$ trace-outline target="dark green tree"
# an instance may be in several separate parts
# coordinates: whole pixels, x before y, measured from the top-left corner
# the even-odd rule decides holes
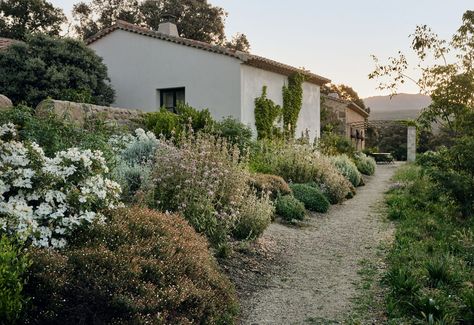
[[[51,3],[45,0],[4,0],[0,2],[0,37],[10,38],[24,41],[29,34],[44,33],[53,36],[58,36],[61,30],[61,26],[66,20],[63,11],[59,8],[54,7]]]
[[[4,51],[0,51],[0,93],[4,94],[10,98],[16,103],[24,103],[33,107],[48,97],[61,100],[67,100],[105,105],[111,104],[114,99],[114,92],[108,82],[107,69],[101,58],[79,41],[71,39],[57,39],[44,35],[36,35],[27,37],[26,42],[13,45]]]
[[[78,2],[73,9],[73,17],[76,23],[75,30],[81,38],[86,39],[101,30],[112,25],[118,19],[149,28],[153,30],[157,30],[163,15],[172,15],[176,17],[176,23],[181,37],[219,45],[228,45],[232,48],[245,51],[249,49],[248,39],[242,34],[237,34],[232,41],[226,43],[226,37],[224,32],[226,13],[223,8],[212,5],[206,0],[93,0],[89,2]]]
[[[250,43],[245,34],[238,33],[238,34],[233,37],[232,40],[227,42],[225,46],[228,48],[233,49],[239,51],[246,52],[248,53],[250,49]]]

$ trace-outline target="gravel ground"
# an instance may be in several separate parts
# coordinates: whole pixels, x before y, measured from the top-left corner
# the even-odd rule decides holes
[[[312,214],[307,222],[300,227],[293,227],[273,222],[259,242],[264,243],[271,243],[270,247],[277,247],[269,264],[261,268],[265,274],[259,277],[253,276],[247,284],[237,283],[237,288],[241,302],[241,324],[340,324],[351,310],[353,300],[357,294],[355,282],[359,281],[359,262],[364,259],[374,259],[380,242],[389,239],[392,233],[390,225],[382,220],[378,214],[383,195],[390,185],[390,179],[396,169],[397,165],[378,166],[375,176],[366,178],[366,185],[359,188],[355,197],[340,205],[334,206],[326,215]],[[265,264],[263,257],[259,262]],[[237,278],[243,279],[245,275]]]

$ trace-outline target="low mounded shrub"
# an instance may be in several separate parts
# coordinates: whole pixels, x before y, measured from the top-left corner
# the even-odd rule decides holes
[[[375,172],[376,164],[375,160],[371,157],[368,156],[363,153],[356,153],[354,157],[354,161],[356,166],[360,173],[364,174],[365,175],[373,175]]]
[[[346,155],[335,156],[331,157],[332,164],[333,163],[341,174],[345,176],[351,183],[355,187],[359,186],[361,182],[361,175],[353,161]]]
[[[272,199],[274,199],[281,195],[287,195],[292,193],[291,189],[286,181],[282,177],[274,175],[266,174],[258,174],[258,173],[251,176],[251,180],[250,180],[252,187],[256,189],[258,193],[269,193]]]
[[[330,202],[328,200],[321,191],[314,187],[304,184],[292,184],[290,186],[293,192],[294,197],[303,203],[306,209],[317,212],[323,213],[327,212],[330,206]]]
[[[252,131],[249,127],[232,117],[227,117],[220,121],[214,123],[213,128],[213,133],[218,136],[226,139],[229,143],[233,145],[237,145],[241,151],[249,147],[252,141]]]
[[[164,136],[168,138],[172,137],[172,136],[181,134],[183,127],[180,122],[179,116],[176,114],[171,112],[164,108],[161,108],[158,112],[148,113],[145,117],[144,121],[147,129],[153,132],[158,136]]]
[[[245,239],[253,239],[257,238],[261,235],[271,222],[272,219],[275,212],[275,209],[271,203],[268,196],[263,199],[259,199],[255,196],[249,196],[245,205],[241,208],[240,215],[237,220],[233,230],[233,234],[235,238],[240,240]]]
[[[142,129],[136,129],[134,135],[130,134],[112,137],[109,141],[117,154],[116,159],[116,163],[112,171],[112,178],[119,183],[122,189],[122,198],[126,203],[133,204],[143,203],[147,198],[144,196],[148,195],[153,187],[152,174],[152,167],[154,163],[155,153],[159,141],[152,132],[146,132]]]
[[[32,253],[33,259],[29,281],[24,291],[32,298],[25,322],[39,324],[232,324],[236,311],[236,302],[232,285],[227,278],[220,273],[217,263],[209,253],[207,241],[193,230],[181,216],[165,214],[146,209],[133,208],[116,211],[107,224],[94,226],[89,231],[78,234],[76,241],[64,251],[37,249]]]
[[[333,204],[342,202],[354,189],[352,185],[337,169],[332,163],[329,158],[317,151],[313,146],[306,144],[260,141],[257,145],[253,146],[251,157],[250,166],[253,171],[272,174],[280,176],[288,182],[297,183],[316,183],[320,188],[328,197]]]
[[[276,214],[286,221],[299,220],[303,220],[305,216],[306,212],[304,204],[297,199],[291,195],[285,195],[287,196],[282,196],[277,199],[276,204]]]
[[[13,240],[9,239],[5,234],[0,239],[0,324],[14,324],[19,317],[26,300],[23,296],[23,289],[27,270],[30,265],[30,261],[28,256],[22,252],[22,247]]]

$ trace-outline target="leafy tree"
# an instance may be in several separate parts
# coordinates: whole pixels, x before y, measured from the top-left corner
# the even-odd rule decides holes
[[[419,58],[418,66],[420,74],[418,78],[410,76],[407,72],[411,67],[405,55],[399,51],[397,56],[389,57],[387,63],[381,64],[378,58],[374,56],[375,70],[368,77],[372,79],[379,79],[379,89],[388,90],[394,95],[399,86],[407,82],[413,82],[418,86],[421,92],[431,96],[433,103],[424,110],[418,120],[422,126],[429,128],[433,122],[438,122],[441,126],[451,130],[457,129],[455,121],[460,119],[465,113],[473,109],[474,103],[474,11],[466,11],[463,16],[461,26],[450,40],[441,39],[426,25],[417,26],[414,34],[410,35],[412,42],[411,48]]]
[[[44,33],[53,36],[58,36],[61,30],[61,26],[66,20],[63,11],[59,8],[54,7],[51,3],[45,0],[5,0],[0,2],[0,36],[24,41],[29,34],[40,33]]]
[[[247,38],[245,34],[238,33],[233,37],[231,41],[226,42],[226,47],[232,49],[248,53],[250,49],[250,43]]]
[[[34,107],[42,100],[48,97],[61,100],[67,100],[104,105],[112,104],[114,97],[114,92],[108,82],[107,69],[101,58],[79,41],[71,39],[57,39],[42,35],[28,36],[26,42],[13,45],[6,50],[0,52],[0,93],[4,94],[10,98],[16,103],[24,103]]]
[[[474,149],[474,134],[472,130],[474,125],[474,11],[466,11],[462,18],[462,24],[450,40],[441,39],[426,25],[417,26],[415,32],[411,35],[412,47],[419,59],[417,66],[420,70],[420,76],[415,78],[407,74],[410,65],[405,55],[399,51],[398,56],[389,58],[387,63],[381,64],[374,55],[375,69],[368,77],[380,79],[379,88],[395,93],[398,86],[408,81],[414,82],[419,87],[421,92],[431,96],[432,104],[423,110],[418,120],[419,124],[424,128],[429,129],[436,122],[446,133],[451,135],[451,143],[449,149],[441,148],[436,154],[430,153],[423,155],[419,161],[425,168],[430,177],[438,184],[439,191],[453,199],[458,204],[460,213],[465,217],[472,216],[474,212],[474,167],[472,153]]]
[[[163,15],[172,15],[176,17],[176,24],[181,37],[187,38],[219,45],[228,45],[232,48],[245,51],[249,50],[249,43],[244,34],[237,34],[231,41],[226,43],[226,38],[224,30],[224,24],[227,13],[220,7],[212,5],[205,0],[93,0],[89,3],[81,1],[73,6],[73,17],[76,22],[75,30],[82,38],[86,39],[101,30],[112,25],[118,19],[149,28],[153,30],[157,30]]]
[[[332,84],[328,84],[330,85],[324,85],[321,90],[322,93],[327,95],[330,93],[336,93],[338,94],[340,98],[345,100],[350,101],[356,104],[360,107],[364,109],[366,109],[365,103],[363,101],[359,96],[357,92],[351,87],[347,85],[342,84],[338,85]]]

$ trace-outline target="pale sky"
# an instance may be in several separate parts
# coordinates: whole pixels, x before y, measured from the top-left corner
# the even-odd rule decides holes
[[[381,58],[396,54],[399,49],[408,54],[410,42],[407,36],[414,31],[416,25],[425,24],[430,25],[441,37],[450,37],[460,25],[463,12],[474,9],[474,0],[394,0],[390,1],[374,0],[312,0],[208,0],[213,4],[224,8],[229,13],[226,23],[226,32],[229,37],[238,32],[246,34],[251,44],[252,53],[298,67],[303,67],[330,79],[335,83],[344,83],[353,87],[363,97],[385,94],[376,90],[377,83],[368,79],[367,75],[372,71],[373,65],[370,55],[374,54]],[[80,0],[49,0],[57,6],[62,7],[69,16],[72,5]],[[411,93],[418,92],[416,86],[408,85],[399,91]],[[407,57],[415,64],[413,55]]]

